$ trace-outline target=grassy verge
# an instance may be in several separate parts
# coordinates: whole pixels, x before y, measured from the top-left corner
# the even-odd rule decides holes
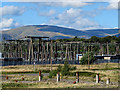
[[[50,65],[36,65],[36,71],[34,71],[33,65],[28,65],[8,66],[3,66],[2,69],[2,74],[6,76],[6,74],[9,78],[7,81],[5,76],[4,78],[5,82],[3,84],[3,88],[14,88],[18,87],[25,88],[57,88],[87,88],[88,87],[92,88],[96,87],[105,88],[114,88],[118,87],[117,84],[118,86],[117,82],[120,81],[118,77],[119,77],[119,70],[120,68],[117,66],[120,64],[116,63],[111,63],[107,64],[107,66],[106,68],[106,64],[104,64],[90,65],[90,70],[89,70],[87,65],[71,65],[69,66],[73,66],[71,67],[76,66],[76,70],[71,70],[68,76],[63,76],[62,80],[63,79],[76,81],[76,72],[79,72],[80,80],[84,82],[89,82],[88,83],[84,83],[75,84],[64,82],[56,83],[56,76],[52,77],[54,78],[49,79],[48,76],[43,76],[43,81],[47,81],[46,82],[42,82],[36,83],[37,82],[30,84],[32,83],[19,83],[22,81],[22,76],[25,80],[23,81],[37,81],[39,80],[38,76],[27,75],[27,74],[31,74],[35,73],[38,74],[40,69],[42,72],[43,73],[49,73],[50,71]],[[109,85],[105,85],[99,84],[101,85],[95,84],[95,75],[99,73],[101,81],[102,81],[106,82],[107,78],[110,78],[110,81],[116,84],[112,85],[114,84]],[[53,70],[56,70],[59,65],[53,65]],[[21,81],[20,82],[14,83],[9,83],[11,82],[15,82],[15,80]],[[60,64],[60,66],[64,66],[62,65]],[[89,83],[90,82],[92,82],[94,83]],[[49,81],[50,80],[52,81]]]
[[[2,88],[27,88],[27,87],[35,85],[34,83],[2,83]]]
[[[39,73],[39,71],[25,71],[21,72],[23,71],[19,72],[18,71],[16,72],[17,71],[11,72],[4,72],[6,71],[2,72],[2,74],[26,74],[35,73]],[[41,70],[43,74],[44,73],[49,73],[51,71],[49,70]]]

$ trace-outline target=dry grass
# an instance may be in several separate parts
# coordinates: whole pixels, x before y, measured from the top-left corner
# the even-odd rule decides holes
[[[33,86],[29,86],[28,88],[104,88],[102,87],[107,88],[116,88],[119,86],[115,85],[104,85],[93,83],[84,83],[72,84],[64,83],[58,82],[60,83],[55,82],[53,83],[49,83],[39,82],[41,83],[37,83],[37,84]]]
[[[72,66],[76,66],[77,69],[72,71],[73,72],[78,72],[76,71],[83,72],[92,72],[97,74],[98,72],[100,75],[100,77],[102,81],[106,82],[107,78],[110,78],[111,82],[115,82],[116,83],[118,82],[119,68],[118,69],[119,64],[117,63],[108,63],[110,64],[103,63],[105,64],[90,65],[90,70],[88,70],[88,66],[86,65],[70,65]],[[118,87],[118,84],[110,85],[104,85],[93,83],[84,83],[72,84],[65,82],[60,82],[60,83],[48,81],[49,82],[40,82],[28,87],[33,88],[84,88],[88,87],[91,88],[95,87],[106,88],[114,88]],[[27,72],[32,71],[30,72],[34,71],[34,66],[32,65],[19,65],[15,66],[3,66],[2,68],[2,72]],[[21,81],[23,76],[25,79],[25,81],[38,81],[38,76],[33,76],[18,74],[10,75],[12,74],[8,74],[6,75],[12,78],[10,79],[6,82],[7,84],[10,80],[11,82],[15,80]],[[50,65],[36,65],[35,68],[36,66],[36,71],[43,70],[50,70]],[[95,78],[94,77],[84,76],[80,76],[80,80],[91,82],[95,82]],[[70,79],[74,81],[76,77],[71,76],[73,77],[66,76],[68,77],[63,77],[63,79],[68,79],[68,80]],[[57,68],[59,64],[54,64],[53,66],[53,70]],[[48,79],[48,77],[46,76],[44,76],[43,79]],[[60,65],[63,66],[63,65],[64,64]]]

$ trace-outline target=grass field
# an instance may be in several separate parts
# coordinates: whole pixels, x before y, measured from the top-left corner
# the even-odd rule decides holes
[[[52,78],[48,78],[48,76],[43,74],[51,72],[50,71],[50,65],[36,65],[35,68],[35,72],[34,70],[34,66],[32,65],[26,65],[8,66],[3,66],[2,69],[2,74],[3,78],[2,87],[5,88],[24,88],[118,88],[119,76],[119,70],[120,68],[118,66],[120,65],[117,63],[103,63],[105,64],[90,65],[90,70],[88,69],[88,65],[70,65],[72,66],[76,66],[77,69],[70,72],[73,72],[71,73],[78,72],[79,70],[80,74],[80,77],[79,75],[80,82],[76,84],[73,84],[73,83],[76,79],[76,77],[74,76],[63,76],[60,82],[58,84],[56,81],[56,76]],[[99,74],[100,76],[101,82],[98,84],[95,83],[95,78],[96,74]],[[43,75],[43,78],[41,82],[37,81],[39,80],[38,77],[39,70],[41,70]],[[110,78],[111,83],[108,85],[106,85],[106,82],[107,78]],[[54,64],[53,66],[53,70],[57,69],[58,65],[59,64]],[[8,80],[6,80],[6,76],[8,76]],[[24,80],[21,79],[24,78]],[[17,80],[18,82],[15,81]],[[62,64],[61,66],[63,66]]]

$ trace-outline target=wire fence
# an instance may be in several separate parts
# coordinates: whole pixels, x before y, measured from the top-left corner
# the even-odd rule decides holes
[[[0,64],[1,62],[0,66],[4,66],[17,65],[30,65],[37,64],[35,65],[44,64],[51,64],[50,60],[46,61],[30,61],[32,62],[26,61],[18,61],[12,60],[14,61],[10,60],[12,61],[5,61],[4,60],[0,61]],[[120,59],[116,59],[106,60],[102,59],[98,59],[94,62],[93,63],[93,64],[106,63],[120,63]],[[68,63],[71,64],[76,64],[80,65],[80,61],[78,60],[68,60]],[[64,64],[65,60],[55,60],[57,61],[52,61],[52,64]]]

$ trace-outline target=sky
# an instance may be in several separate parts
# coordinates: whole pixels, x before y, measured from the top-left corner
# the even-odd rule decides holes
[[[23,26],[30,25],[51,25],[63,27],[71,28],[79,30],[89,30],[94,29],[113,28],[118,28],[118,0],[103,0],[96,2],[98,0],[83,0],[87,2],[83,2],[80,0],[74,0],[74,2],[69,0],[70,1],[60,0],[56,1],[58,2],[50,1],[40,1],[40,2],[37,0],[16,0],[16,2],[13,1],[15,0],[4,0],[0,6],[0,17],[1,15],[0,22],[0,30],[6,30]]]

